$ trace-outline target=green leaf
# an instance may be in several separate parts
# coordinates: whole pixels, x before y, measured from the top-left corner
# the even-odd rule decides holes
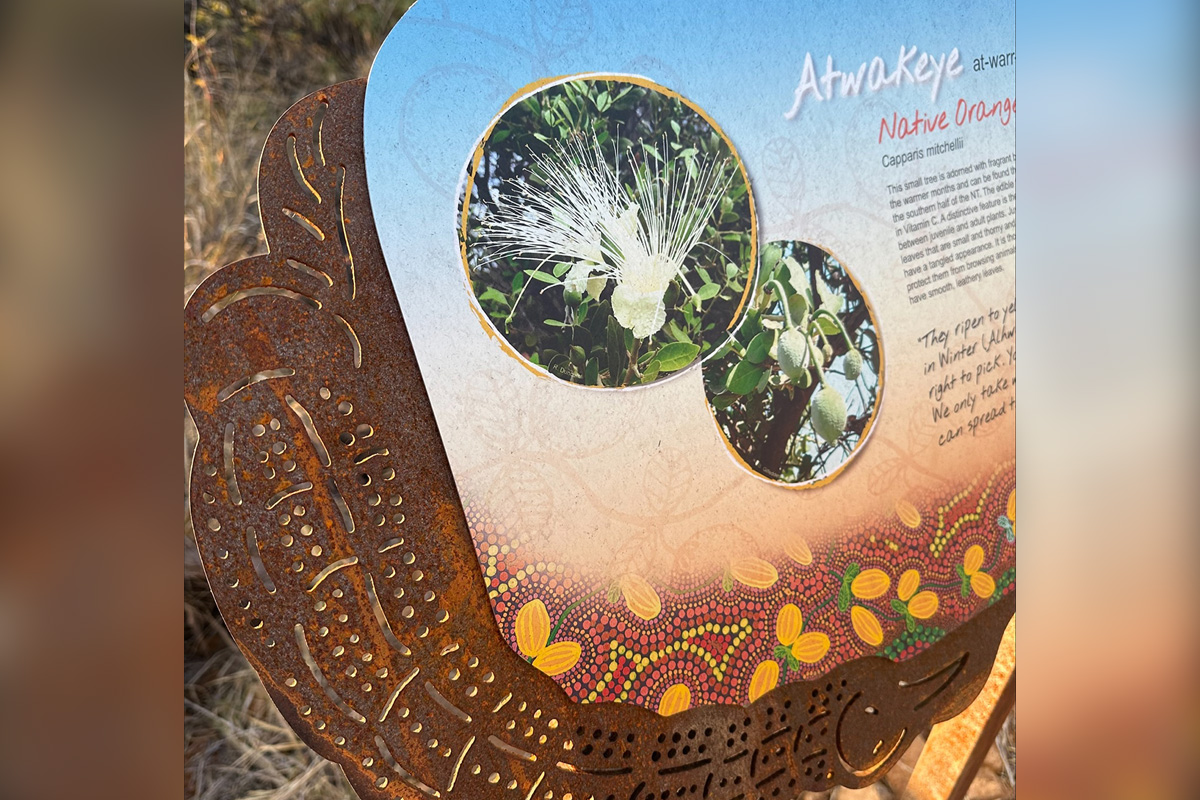
[[[663,158],[657,149],[651,144],[643,142],[642,144],[643,150],[652,155],[657,161],[662,162]]]
[[[765,371],[746,360],[740,360],[729,373],[726,380],[727,389],[734,394],[745,395],[754,391]]]
[[[490,138],[490,143],[498,143],[503,141],[511,135],[512,130],[507,128],[495,131]]]
[[[523,272],[516,272],[513,277],[511,283],[513,293],[516,294],[524,287],[526,279]]]
[[[690,343],[689,337],[679,327],[677,322],[673,319],[669,320],[664,328],[671,337],[677,341],[688,343]]]
[[[826,315],[822,314],[813,318],[822,332],[827,336],[840,335],[841,331],[840,325],[835,321]]]
[[[747,347],[745,359],[754,364],[761,364],[768,356],[769,350],[774,339],[774,333],[763,331],[754,336]]]
[[[809,305],[806,298],[803,294],[798,293],[791,296],[788,301],[789,310],[795,323],[799,328],[803,324],[802,320],[806,317],[809,311]]]
[[[544,324],[551,327],[564,328],[571,327],[568,324],[558,320],[552,319],[545,319]]]
[[[599,361],[595,357],[587,360],[584,372],[584,381],[586,385],[594,386],[599,384]]]
[[[692,364],[700,350],[699,346],[690,342],[677,342],[667,343],[660,349],[655,357],[659,363],[662,372],[673,372]]]
[[[550,274],[542,272],[538,270],[524,270],[525,274],[526,274],[533,279],[550,285],[556,285],[561,284],[559,280]]]
[[[570,270],[572,263],[567,262],[556,263],[553,269],[553,276],[560,279],[564,274]]]
[[[780,246],[776,243],[772,242],[764,246],[760,255],[760,261],[764,273],[774,269],[781,257],[782,253]]]
[[[657,359],[652,359],[647,365],[642,375],[641,383],[646,384],[650,383],[657,379],[661,371],[661,365]]]
[[[709,300],[719,294],[721,287],[715,283],[710,282],[702,285],[696,292],[695,298],[699,301]]]
[[[890,604],[893,610],[900,614],[908,614],[907,604],[899,599],[892,599]]]
[[[786,659],[791,655],[790,646],[779,644],[774,647],[773,656],[776,659]]]
[[[491,301],[500,303],[507,307],[510,306],[510,301],[506,296],[493,287],[488,287],[479,297],[480,301]]]
[[[696,270],[705,285],[714,283],[708,272],[703,267],[697,266]]]
[[[728,592],[732,591],[733,587],[733,580],[730,574],[727,571],[722,578],[722,587],[723,591]]]
[[[619,324],[614,317],[608,317],[606,335],[608,366],[608,371],[610,378],[610,385],[617,386],[621,380],[628,366],[627,359],[628,352],[624,345],[624,330]]]
[[[610,95],[607,91],[602,91],[595,99],[595,104],[599,112],[603,113],[611,106],[612,102]]]
[[[722,393],[713,397],[710,402],[713,408],[717,410],[726,410],[737,398],[737,396],[729,393]]]
[[[679,124],[675,119],[671,119],[669,123],[676,136],[680,136],[681,129]]]

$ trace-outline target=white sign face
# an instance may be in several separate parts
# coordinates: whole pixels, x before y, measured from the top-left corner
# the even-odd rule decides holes
[[[506,553],[592,588],[636,575],[656,591],[738,574],[734,561],[782,565],[799,542],[836,560],[839,544],[901,519],[923,571],[950,575],[961,554],[936,517],[949,498],[1012,481],[1015,446],[1015,120],[1012,9],[988,3],[949,18],[904,6],[860,15],[843,6],[835,16],[785,1],[746,13],[734,4],[684,14],[670,2],[422,2],[391,33],[370,72],[365,109],[367,171],[377,230],[499,616],[519,601],[522,577],[500,577]],[[775,566],[758,588],[800,593]]]

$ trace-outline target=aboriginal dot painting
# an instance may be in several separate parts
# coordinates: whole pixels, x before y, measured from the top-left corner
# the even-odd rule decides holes
[[[725,569],[692,575],[671,585],[628,574],[612,580],[598,579],[585,569],[540,559],[522,545],[521,532],[493,522],[467,503],[466,514],[497,623],[510,646],[561,685],[574,700],[631,702],[663,711],[678,711],[692,704],[747,703],[781,683],[817,677],[837,664],[871,654],[901,661],[922,652],[956,626],[1015,589],[1016,496],[1013,463],[1008,461],[952,493],[898,501],[893,513],[841,535],[834,544],[814,545],[797,536],[786,541],[780,557],[770,561],[754,557],[731,561]]]

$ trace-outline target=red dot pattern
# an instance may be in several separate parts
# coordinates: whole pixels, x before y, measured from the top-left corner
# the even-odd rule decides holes
[[[895,513],[836,533],[823,543],[811,543],[814,561],[805,567],[782,554],[770,559],[780,576],[770,588],[754,588],[734,581],[729,573],[678,576],[672,587],[651,581],[662,603],[662,612],[649,622],[632,613],[617,585],[579,565],[554,563],[526,550],[516,533],[493,520],[482,506],[467,502],[466,514],[498,626],[515,651],[515,619],[520,608],[534,599],[543,600],[554,628],[552,641],[576,641],[583,647],[579,663],[556,679],[574,700],[630,702],[656,709],[666,689],[677,683],[688,685],[692,705],[747,702],[751,678],[762,660],[777,659],[781,682],[816,679],[841,663],[891,648],[901,660],[914,656],[932,643],[920,640],[900,648],[907,624],[892,606],[899,577],[908,569],[919,570],[921,589],[936,592],[939,603],[933,618],[918,621],[925,629],[948,633],[997,598],[981,598],[968,588],[965,596],[955,566],[962,566],[965,551],[976,544],[985,552],[982,570],[998,581],[997,596],[1015,591],[1015,578],[1001,585],[999,578],[1015,565],[1015,542],[1009,542],[999,518],[1006,514],[1008,494],[1015,490],[1015,465],[1009,461],[990,473],[981,474],[964,489],[908,499],[921,514],[921,525],[910,530]],[[882,644],[870,645],[855,632],[848,608],[839,607],[838,597],[846,571],[851,566],[882,569],[892,579],[887,594],[871,600],[849,599],[875,614],[885,632]],[[823,632],[830,638],[830,649],[817,664],[796,664],[778,656],[775,623],[781,607],[791,602],[801,609],[805,632]]]

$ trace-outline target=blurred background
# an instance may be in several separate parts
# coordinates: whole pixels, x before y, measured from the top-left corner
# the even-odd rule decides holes
[[[406,3],[290,0],[168,3],[134,0],[99,3],[14,0],[0,6],[0,83],[5,101],[0,150],[8,190],[0,192],[0,766],[0,797],[80,797],[347,797],[337,772],[299,745],[268,704],[215,614],[184,528],[184,703],[179,703],[178,569],[180,390],[177,210],[183,184],[184,298],[213,268],[263,249],[253,191],[257,159],[270,124],[296,99],[331,82],[366,75],[372,56]],[[1018,2],[1021,233],[1017,272],[1022,318],[1018,428],[1022,494],[1021,798],[1156,799],[1200,795],[1200,732],[1197,498],[1197,211],[1197,8],[1188,0],[1041,2]],[[178,159],[180,63],[183,79],[183,162]]]

